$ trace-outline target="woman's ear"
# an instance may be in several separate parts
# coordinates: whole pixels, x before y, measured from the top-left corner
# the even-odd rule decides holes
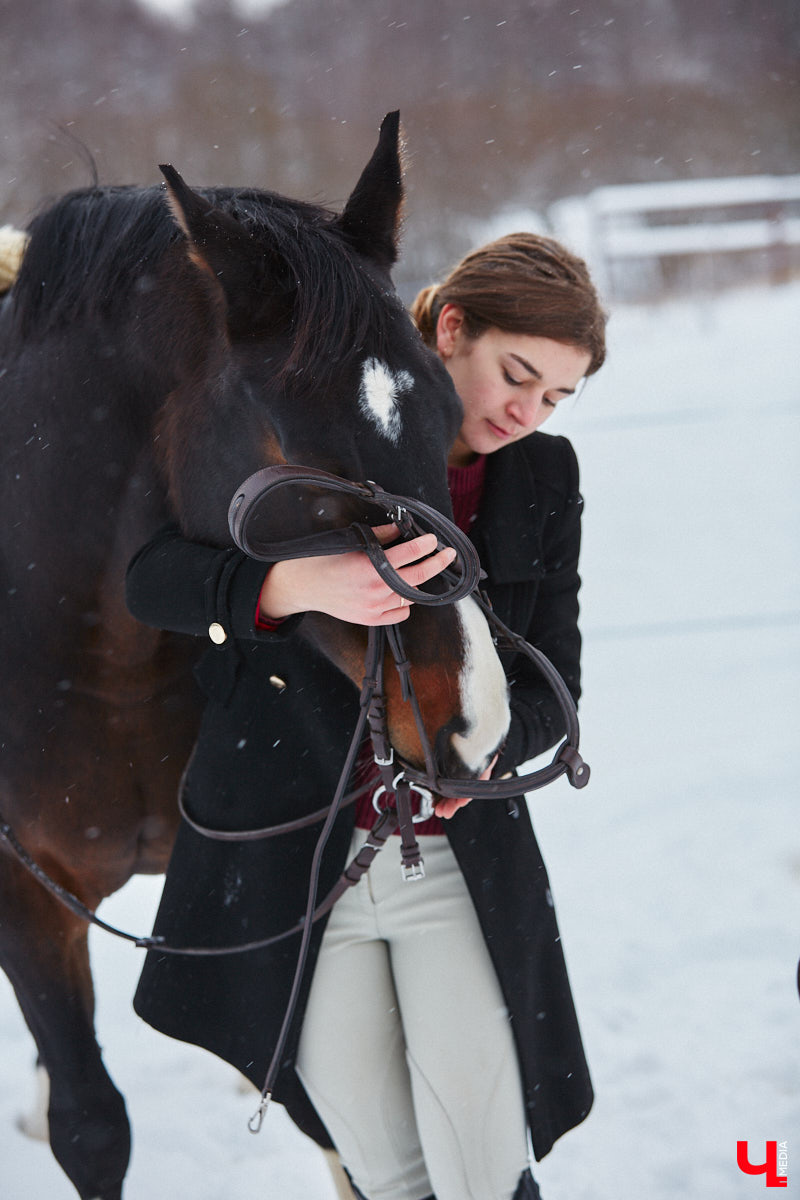
[[[450,303],[445,303],[440,311],[437,322],[436,331],[436,348],[441,358],[446,360],[453,354],[458,340],[462,333],[464,318],[464,311],[460,306]]]

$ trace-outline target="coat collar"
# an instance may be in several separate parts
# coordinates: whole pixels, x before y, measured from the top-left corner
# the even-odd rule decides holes
[[[472,528],[471,537],[477,549],[483,566],[493,584],[526,582],[540,577],[544,571],[541,538],[541,515],[538,509],[536,487],[531,463],[523,448],[524,443],[515,443],[489,456],[487,460],[485,487],[479,514]]]

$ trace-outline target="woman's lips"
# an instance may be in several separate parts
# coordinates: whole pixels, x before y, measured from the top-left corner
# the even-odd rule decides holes
[[[487,418],[487,423],[495,436],[505,439],[509,438],[511,435],[510,431],[507,431],[503,428],[495,424],[492,420]]]

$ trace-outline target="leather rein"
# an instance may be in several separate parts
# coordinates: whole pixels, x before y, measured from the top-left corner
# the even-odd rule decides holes
[[[184,956],[220,956],[263,949],[294,935],[302,935],[291,995],[257,1111],[248,1127],[258,1133],[270,1098],[299,994],[314,923],[328,912],[347,889],[359,881],[394,831],[399,827],[403,876],[409,882],[424,877],[424,867],[413,828],[412,793],[431,803],[433,796],[509,800],[544,786],[565,774],[573,787],[583,788],[591,772],[579,753],[579,726],[574,701],[550,660],[500,621],[479,589],[482,573],[476,550],[462,531],[436,510],[421,501],[388,493],[372,482],[356,483],[314,468],[277,465],[257,471],[239,487],[229,507],[229,525],[234,541],[247,556],[264,562],[364,551],[380,575],[396,593],[415,603],[436,606],[450,604],[471,595],[487,617],[497,649],[513,649],[532,660],[555,695],[565,722],[566,736],[548,765],[523,775],[487,780],[450,780],[437,775],[433,751],[421,715],[399,625],[370,627],[357,721],[332,802],[324,808],[292,821],[259,829],[232,831],[213,829],[194,820],[186,807],[183,783],[179,789],[179,805],[183,819],[200,835],[219,841],[256,841],[289,833],[325,821],[315,846],[305,913],[292,927],[269,937],[225,947],[169,946],[161,936],[138,936],[107,924],[67,889],[52,879],[24,848],[0,813],[0,835],[24,867],[75,915],[143,949]],[[391,565],[371,526],[362,522],[284,541],[269,541],[258,537],[256,517],[260,506],[282,487],[299,483],[360,499],[381,509],[397,525],[404,540],[429,532],[436,533],[439,548],[446,544],[456,549],[456,560],[438,576],[440,592],[409,586]],[[318,883],[322,855],[338,813],[366,789],[346,790],[367,728],[381,780],[374,802],[379,815],[365,842],[326,897],[318,901]],[[411,704],[426,763],[425,772],[395,757],[389,738],[383,687],[383,673],[387,645],[401,678],[402,698]],[[378,808],[378,796],[394,794],[394,806]]]

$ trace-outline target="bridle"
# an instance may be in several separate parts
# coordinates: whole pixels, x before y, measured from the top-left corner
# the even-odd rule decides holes
[[[108,924],[52,878],[30,856],[0,813],[0,835],[29,873],[78,916],[142,948],[165,954],[211,957],[263,949],[296,934],[302,934],[292,989],[257,1111],[248,1125],[253,1133],[260,1129],[278,1071],[299,995],[314,923],[328,912],[345,891],[359,881],[395,829],[399,828],[403,876],[409,882],[425,876],[414,828],[412,794],[509,800],[546,785],[565,774],[573,787],[582,788],[589,781],[589,768],[579,753],[579,726],[574,702],[563,680],[546,657],[500,621],[479,588],[482,575],[477,553],[466,535],[439,512],[421,501],[388,493],[372,482],[355,483],[320,470],[283,464],[265,468],[250,476],[235,493],[229,509],[229,526],[235,543],[250,557],[264,562],[363,551],[393,591],[416,604],[441,607],[472,595],[492,628],[497,649],[511,648],[531,659],[553,691],[565,720],[566,736],[548,765],[523,775],[491,780],[453,780],[440,777],[422,718],[399,625],[370,626],[357,721],[333,799],[325,808],[279,825],[240,831],[217,830],[198,823],[187,810],[184,784],[179,788],[179,803],[184,820],[199,834],[217,841],[254,841],[274,837],[324,822],[315,847],[305,914],[294,926],[270,937],[224,947],[172,947],[160,936],[137,936]],[[457,559],[437,577],[439,591],[409,586],[391,565],[370,524],[359,522],[286,540],[272,541],[258,536],[258,510],[282,488],[299,483],[360,500],[381,510],[406,539],[433,531],[439,544],[455,547]],[[395,806],[382,808],[362,847],[326,897],[318,902],[318,883],[322,855],[338,813],[365,790],[346,791],[367,728],[381,781],[375,796],[394,794]],[[389,738],[383,681],[387,646],[400,677],[402,699],[411,704],[425,760],[424,772],[396,757]]]
[[[581,788],[588,783],[589,769],[579,754],[579,726],[575,704],[562,678],[544,655],[507,627],[493,611],[487,597],[478,588],[483,575],[475,548],[467,536],[451,521],[424,502],[388,493],[372,482],[354,483],[321,470],[280,464],[262,469],[249,477],[236,492],[229,509],[229,526],[235,542],[250,557],[267,562],[364,550],[381,576],[396,593],[418,604],[441,607],[471,595],[494,630],[497,649],[513,649],[532,660],[554,693],[565,721],[566,736],[550,764],[525,775],[493,780],[448,780],[437,774],[432,749],[420,715],[399,625],[370,628],[371,637],[386,640],[402,682],[403,699],[411,702],[427,768],[424,772],[399,760],[399,769],[407,780],[443,797],[508,799],[547,785],[565,773],[573,787]],[[450,545],[458,552],[454,564],[441,573],[445,588],[436,594],[407,584],[387,560],[385,550],[369,525],[357,521],[342,529],[331,529],[298,538],[279,541],[266,541],[253,532],[260,506],[270,500],[283,487],[301,482],[370,502],[399,527],[403,540],[433,531],[440,545]],[[378,766],[394,764],[385,718],[376,713],[369,723]],[[368,666],[374,652],[368,647]]]

